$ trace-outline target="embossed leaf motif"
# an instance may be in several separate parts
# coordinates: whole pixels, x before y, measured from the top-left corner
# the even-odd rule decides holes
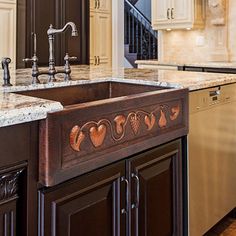
[[[159,127],[162,128],[166,127],[167,123],[167,120],[164,112],[162,111],[164,110],[159,111],[161,112],[161,115],[159,121]]]
[[[135,114],[131,116],[130,121],[130,122],[132,129],[133,130],[135,135],[137,134],[140,126],[140,117],[136,114]]]
[[[180,111],[180,106],[178,105],[176,106],[171,109],[172,115],[170,115],[170,119],[173,121],[177,119],[179,115]]]
[[[116,124],[116,130],[117,134],[122,134],[124,131],[124,125],[126,120],[125,116],[121,115],[117,116],[116,116],[114,120]]]
[[[74,126],[71,131],[70,136],[70,144],[72,148],[73,149],[78,152],[81,151],[80,147],[85,137],[85,135],[81,130],[79,126]]]
[[[107,129],[107,127],[106,126],[102,124],[103,125],[101,125],[97,127],[91,127],[90,130],[90,138],[94,146],[97,147],[101,146],[103,143],[106,135]]]
[[[145,118],[145,123],[147,126],[148,130],[151,130],[153,127],[156,121],[156,118],[154,114],[149,115],[151,116],[146,115]]]

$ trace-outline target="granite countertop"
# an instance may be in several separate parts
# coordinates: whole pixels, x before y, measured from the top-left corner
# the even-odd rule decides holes
[[[223,68],[232,69],[236,69],[236,62],[196,62],[192,63],[180,62],[162,61],[159,61],[155,59],[152,60],[138,60],[135,62],[136,64],[149,65],[169,66],[178,66],[183,67],[181,66],[198,67],[216,68]]]
[[[74,66],[72,69],[72,80],[68,82],[63,82],[63,76],[59,74],[57,78],[58,82],[47,84],[47,77],[40,77],[41,84],[35,85],[31,85],[31,75],[30,77],[31,69],[12,71],[12,87],[4,88],[0,85],[0,127],[38,120],[44,119],[47,117],[47,113],[55,111],[59,111],[63,109],[63,107],[59,102],[40,99],[16,94],[13,92],[40,89],[45,89],[55,87],[62,87],[88,83],[92,83],[100,81],[117,81],[134,83],[155,85],[167,87],[180,88],[187,88],[191,91],[227,84],[234,83],[236,82],[236,75],[190,72],[181,71],[159,70],[133,69],[123,69],[113,70],[109,68],[99,68],[91,66]]]

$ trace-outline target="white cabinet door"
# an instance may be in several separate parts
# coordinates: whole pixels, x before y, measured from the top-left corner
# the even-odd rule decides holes
[[[166,24],[170,23],[171,17],[171,0],[152,0],[152,21],[153,25],[157,24],[159,25]]]
[[[112,34],[111,11],[111,1],[113,0],[97,0],[96,3],[96,9],[92,10],[90,8],[90,64],[103,67],[101,66],[111,66],[112,56]],[[94,0],[90,0],[90,7],[94,2]]]
[[[191,22],[192,20],[192,16],[193,10],[192,11],[193,4],[192,6],[193,1],[191,0],[172,0],[172,4],[171,13],[172,23],[177,24]]]
[[[176,29],[197,28],[204,28],[203,7],[204,1],[200,0],[152,0],[152,24],[154,30],[167,29]]]
[[[95,61],[96,51],[95,52],[96,46],[96,31],[95,33],[96,29],[96,13],[94,11],[90,11],[90,63],[91,65],[95,65]]]
[[[10,57],[12,60],[11,67],[15,67],[16,59],[16,5],[14,1],[8,1],[0,1],[0,59],[3,57]]]
[[[108,14],[99,13],[97,16],[97,26],[96,24],[97,29],[97,33],[96,38],[97,38],[96,47],[96,52],[99,58],[99,65],[102,66],[110,66],[111,64],[111,43],[112,39],[111,30],[111,16]]]
[[[98,11],[101,12],[109,14],[111,14],[111,0],[98,0]]]
[[[90,0],[90,11],[94,11],[96,9],[97,1],[98,0]]]

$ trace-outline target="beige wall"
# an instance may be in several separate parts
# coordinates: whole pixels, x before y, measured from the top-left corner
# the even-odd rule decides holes
[[[227,9],[226,12],[226,24],[223,26],[213,26],[211,23],[211,17],[209,9],[207,4],[208,0],[202,0],[206,5],[206,25],[204,29],[200,30],[194,30],[186,31],[188,30],[170,31],[171,32],[163,31],[161,32],[160,37],[161,47],[160,60],[168,61],[185,62],[197,62],[220,61],[236,61],[236,0],[226,0]],[[204,39],[204,45],[197,45],[197,41],[200,39]]]

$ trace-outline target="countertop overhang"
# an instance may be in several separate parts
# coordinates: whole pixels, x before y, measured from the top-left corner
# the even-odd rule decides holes
[[[0,127],[2,127],[44,119],[46,118],[49,112],[59,111],[63,109],[63,106],[58,102],[52,101],[16,94],[14,92],[24,91],[28,90],[45,89],[55,87],[63,87],[91,83],[110,81],[133,83],[141,84],[156,85],[166,87],[171,87],[174,89],[187,88],[191,91],[207,88],[219,86],[232,83],[236,83],[236,75],[230,74],[221,74],[205,73],[180,71],[160,70],[132,69],[123,69],[97,68],[93,66],[72,66],[72,80],[68,82],[63,82],[63,75],[58,75],[57,82],[50,84],[46,84],[47,77],[41,77],[41,84],[31,85],[31,69],[17,70],[12,72],[12,82],[13,86],[6,88],[0,87]]]
[[[165,61],[161,61],[156,59],[153,59],[149,60],[138,60],[134,62],[138,65],[144,65],[163,66],[167,66],[186,67],[196,67],[213,68],[232,69],[236,69],[236,62],[188,62],[190,63],[182,62]]]

